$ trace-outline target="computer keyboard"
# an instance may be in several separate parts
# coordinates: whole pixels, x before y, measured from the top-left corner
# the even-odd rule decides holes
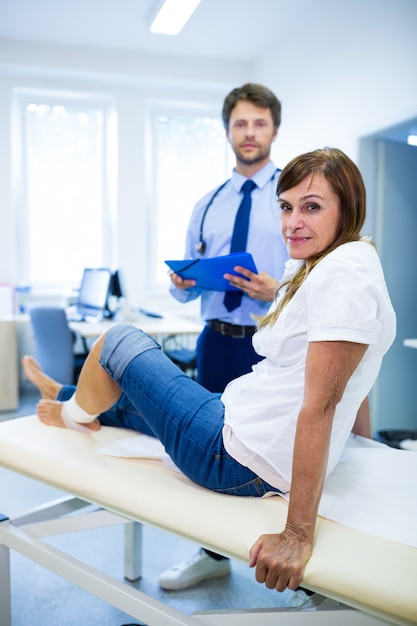
[[[84,317],[78,313],[75,312],[67,314],[67,318],[68,322],[79,322],[84,321]]]

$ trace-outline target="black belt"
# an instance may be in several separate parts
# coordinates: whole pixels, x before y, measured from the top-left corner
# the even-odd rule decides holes
[[[244,326],[232,324],[215,319],[213,320],[207,320],[206,323],[208,327],[224,336],[229,336],[233,338],[243,338],[251,336],[256,332],[256,326]]]

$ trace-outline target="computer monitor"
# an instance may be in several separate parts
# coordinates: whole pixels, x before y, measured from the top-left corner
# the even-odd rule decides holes
[[[106,303],[105,317],[112,318],[117,312],[119,308],[119,298],[126,298],[126,292],[125,294],[124,284],[121,277],[121,270],[116,270],[112,272],[109,284],[108,293]]]
[[[124,286],[121,276],[121,270],[116,270],[112,272],[109,286],[109,290],[108,295],[118,298],[126,297]]]
[[[81,320],[90,321],[100,321],[105,313],[107,298],[111,276],[110,268],[85,268],[83,274],[78,299],[76,305],[76,312],[75,317]]]

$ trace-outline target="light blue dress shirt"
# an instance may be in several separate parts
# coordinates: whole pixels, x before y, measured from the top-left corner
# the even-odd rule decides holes
[[[252,193],[252,202],[247,249],[253,256],[258,272],[265,272],[278,280],[281,278],[288,255],[280,230],[279,207],[276,195],[276,189],[279,173],[271,160],[251,178],[258,186]],[[203,233],[203,238],[206,244],[206,250],[203,255],[195,250],[200,240],[200,228],[204,212],[217,188],[212,190],[197,202],[190,219],[186,237],[185,259],[214,257],[229,254],[231,240],[236,214],[242,198],[241,189],[247,178],[233,170],[231,179],[216,196],[205,217]],[[253,299],[244,294],[241,306],[229,313],[223,304],[224,292],[203,291],[196,288],[181,290],[171,284],[170,292],[179,302],[188,302],[201,296],[201,316],[203,320],[216,319],[239,325],[256,325],[251,315],[263,315],[270,308],[270,303]]]

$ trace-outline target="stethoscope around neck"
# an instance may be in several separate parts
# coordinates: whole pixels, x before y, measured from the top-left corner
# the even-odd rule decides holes
[[[204,225],[207,214],[214,201],[223,188],[229,183],[231,179],[228,179],[218,188],[215,191],[209,201],[203,213],[200,224],[199,235],[199,241],[195,245],[195,251],[203,256],[205,254],[207,246],[204,237]],[[271,177],[269,182],[271,182],[275,177],[277,173],[281,171],[278,167]]]

